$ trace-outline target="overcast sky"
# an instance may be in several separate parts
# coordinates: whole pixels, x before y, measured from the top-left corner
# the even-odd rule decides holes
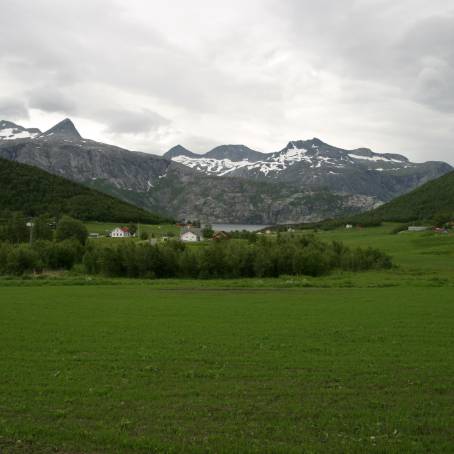
[[[64,117],[71,117],[83,136],[133,149],[161,154],[178,143],[197,152],[204,152],[216,145],[227,143],[242,143],[259,150],[269,152],[283,148],[288,141],[315,137],[344,148],[369,147],[378,152],[402,153],[417,161],[438,159],[454,163],[454,2],[450,0],[247,0],[174,0],[165,2],[161,0],[0,0],[0,117],[45,130]]]

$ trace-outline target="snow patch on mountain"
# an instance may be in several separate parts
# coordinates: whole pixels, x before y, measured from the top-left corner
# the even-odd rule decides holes
[[[174,161],[196,170],[202,171],[208,174],[213,174],[221,176],[225,175],[232,171],[245,167],[249,168],[253,164],[247,160],[239,161],[233,161],[229,159],[222,159],[220,160],[212,158],[194,158],[182,155],[170,158]]]
[[[367,149],[349,150],[342,150],[325,144],[318,139],[307,141],[289,142],[286,148],[278,152],[266,155],[264,159],[256,160],[244,159],[235,161],[230,159],[218,159],[202,155],[196,155],[192,153],[187,153],[171,156],[172,160],[191,168],[210,175],[224,176],[229,174],[236,175],[242,175],[246,172],[257,172],[265,176],[272,174],[276,175],[288,169],[297,163],[302,164],[303,168],[320,170],[327,169],[327,173],[333,175],[338,173],[331,170],[344,169],[351,167],[360,167],[367,170],[380,172],[405,168],[413,166],[405,157],[398,155],[377,154]],[[375,165],[375,164],[382,164],[378,169]]]
[[[40,132],[38,130],[34,129],[29,130],[22,127],[13,123],[6,121],[0,121],[0,141],[6,140],[27,139],[32,139],[38,136]]]
[[[407,161],[400,159],[398,159],[388,158],[388,157],[381,155],[366,156],[351,154],[353,153],[348,153],[348,157],[355,159],[372,161],[376,162],[380,161],[384,161],[398,163],[402,163]]]
[[[310,152],[305,148],[299,148],[293,143],[291,148],[270,155],[266,159],[258,161],[250,161],[246,159],[239,161],[233,161],[229,159],[221,159],[207,158],[202,156],[198,157],[192,157],[185,155],[175,156],[171,158],[174,161],[196,170],[212,175],[224,176],[240,169],[250,170],[257,170],[265,176],[273,172],[281,172],[287,169],[294,164],[303,162],[312,168],[319,168],[327,166],[342,168],[344,164],[333,158],[319,154],[318,151],[314,152]]]

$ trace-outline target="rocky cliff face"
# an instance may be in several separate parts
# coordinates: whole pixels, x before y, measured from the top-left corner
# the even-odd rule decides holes
[[[199,219],[210,222],[275,223],[316,221],[328,217],[370,209],[393,195],[407,191],[421,183],[451,169],[446,163],[413,164],[400,155],[378,155],[366,149],[347,151],[324,145],[320,142],[291,142],[284,150],[270,154],[263,154],[242,146],[231,145],[218,147],[203,158],[177,145],[167,155],[168,159],[144,153],[136,152],[82,138],[68,118],[44,133],[14,125],[15,131],[21,137],[10,137],[11,122],[0,122],[0,136],[8,134],[8,140],[0,140],[0,157],[36,166],[53,173],[96,188],[142,207],[180,219]],[[183,157],[192,161],[185,162]]]

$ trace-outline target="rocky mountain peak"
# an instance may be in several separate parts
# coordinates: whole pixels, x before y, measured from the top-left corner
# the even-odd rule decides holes
[[[10,121],[4,120],[0,120],[0,130],[8,128],[20,128],[20,126]]]
[[[203,155],[203,157],[213,159],[228,159],[232,161],[238,161],[247,160],[253,162],[258,161],[265,158],[267,156],[264,154],[254,150],[244,145],[222,145],[215,148]]]
[[[200,157],[197,154],[187,149],[181,145],[178,144],[167,151],[163,156],[165,159],[169,159],[170,160],[173,158],[180,156],[195,157]]]
[[[51,136],[63,137],[67,139],[80,139],[82,138],[75,126],[73,122],[68,118],[66,118],[51,128],[42,135],[45,137],[53,137]]]
[[[0,120],[0,141],[4,141],[20,139],[28,139],[33,138],[41,134],[40,130],[36,128],[25,128],[10,121],[4,120]]]

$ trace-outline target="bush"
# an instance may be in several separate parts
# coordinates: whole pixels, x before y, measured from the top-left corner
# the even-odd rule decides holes
[[[84,224],[80,221],[72,218],[68,216],[63,216],[59,221],[57,225],[56,232],[56,241],[62,241],[72,239],[76,240],[84,245],[88,237],[88,232]]]
[[[61,269],[71,269],[75,263],[80,262],[83,256],[83,247],[77,240],[71,239],[73,240],[67,240],[57,243],[49,241],[37,241],[33,244],[33,248],[38,254],[40,259],[43,264],[44,268],[56,270]]]
[[[74,238],[57,242],[37,240],[31,248],[27,243],[18,246],[7,243],[0,243],[0,274],[21,274],[28,271],[38,271],[43,268],[54,269],[71,269],[77,264],[83,263],[84,271],[90,274],[101,274],[112,277],[149,278],[169,278],[173,277],[204,278],[277,277],[283,275],[300,275],[321,276],[335,269],[358,271],[372,269],[386,269],[392,266],[391,257],[376,249],[352,249],[339,242],[326,243],[311,235],[298,236],[290,235],[279,235],[277,239],[261,238],[253,243],[242,240],[234,240],[215,242],[199,247],[189,247],[178,241],[170,241],[166,243],[154,245],[130,242],[99,244],[89,243],[84,246]]]
[[[22,244],[16,247],[11,248],[6,257],[6,265],[5,270],[7,274],[17,275],[21,275],[27,272],[38,272],[42,270],[42,263],[40,262],[38,254],[27,244]]]
[[[397,234],[403,231],[407,231],[410,224],[406,223],[408,224],[400,224],[396,226],[392,229],[390,233],[393,234]]]
[[[0,240],[7,241],[13,243],[24,243],[29,241],[30,236],[30,232],[27,226],[27,221],[25,217],[20,213],[13,213],[8,216],[7,221],[5,225],[1,227],[0,232]]]
[[[33,222],[33,241],[40,240],[53,240],[53,231],[51,227],[52,221],[50,217],[45,215],[38,216]]]

